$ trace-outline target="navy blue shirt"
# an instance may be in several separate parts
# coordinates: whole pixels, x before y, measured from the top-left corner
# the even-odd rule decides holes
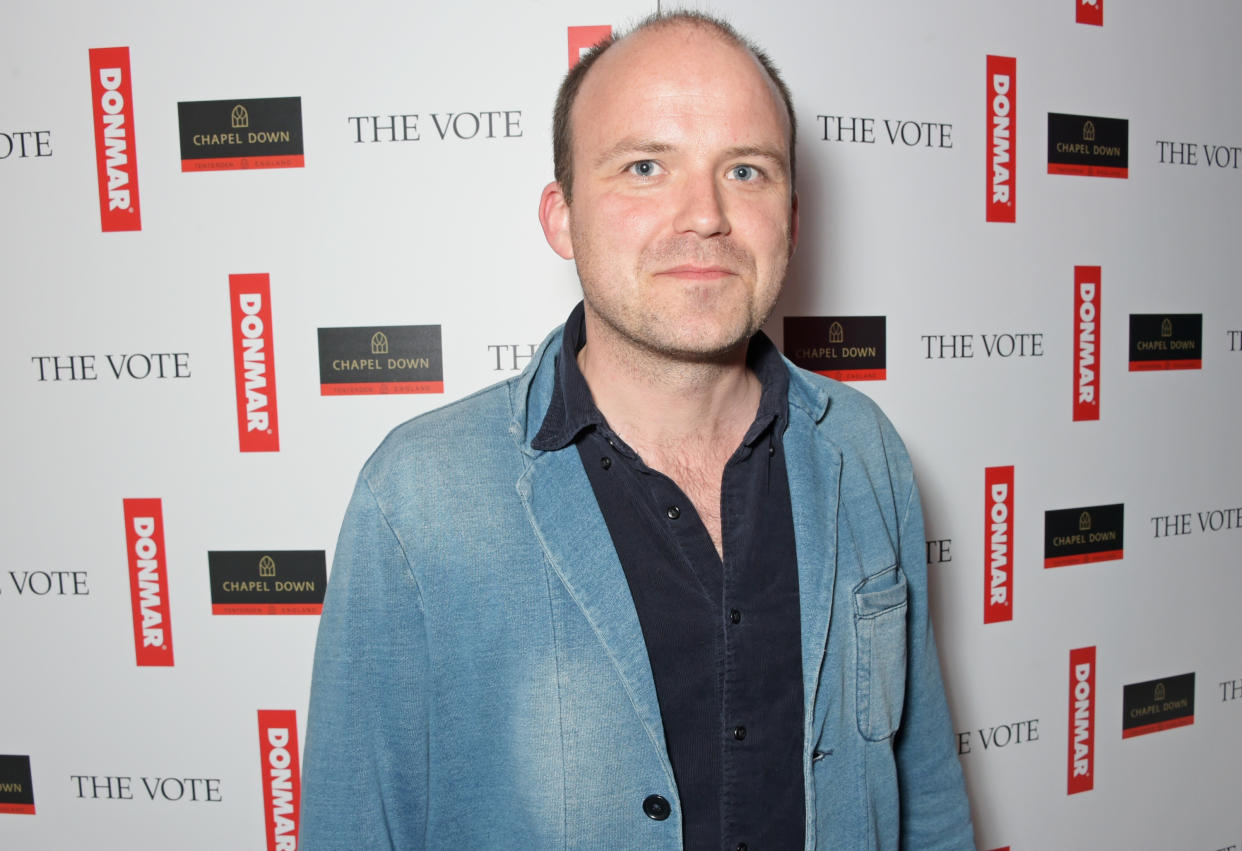
[[[553,451],[575,443],[628,581],[646,644],[682,812],[685,848],[752,851],[803,848],[805,812],[803,772],[803,689],[796,545],[782,437],[788,422],[788,372],[773,343],[760,332],[749,343],[748,364],[763,385],[757,414],[743,441],[725,466],[721,490],[722,560],[692,503],[671,479],[649,466],[607,425],[574,358],[585,343],[584,308],[580,302],[565,325],[551,402],[533,448]]]

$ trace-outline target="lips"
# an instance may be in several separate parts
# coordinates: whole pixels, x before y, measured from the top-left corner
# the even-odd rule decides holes
[[[656,275],[698,280],[713,280],[725,277],[733,277],[737,275],[736,271],[728,267],[715,265],[686,264],[658,271]]]

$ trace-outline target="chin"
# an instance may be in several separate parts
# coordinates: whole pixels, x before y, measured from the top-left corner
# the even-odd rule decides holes
[[[679,360],[709,362],[716,362],[737,352],[739,348],[744,350],[754,332],[747,326],[736,326],[728,329],[710,329],[706,328],[696,331],[693,327],[680,329],[681,333],[675,335],[667,336],[650,347],[655,351]]]

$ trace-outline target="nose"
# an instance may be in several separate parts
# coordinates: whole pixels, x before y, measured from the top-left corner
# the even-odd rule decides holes
[[[713,174],[705,171],[686,174],[676,200],[677,205],[674,226],[677,233],[694,233],[703,238],[729,234],[730,226],[720,185]]]

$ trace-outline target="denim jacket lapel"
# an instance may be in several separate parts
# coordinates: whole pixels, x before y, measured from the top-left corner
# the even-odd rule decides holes
[[[827,391],[805,382],[791,366],[790,403],[790,424],[784,437],[793,512],[798,563],[805,709],[805,738],[808,743],[815,741],[812,728],[815,705],[832,616],[838,553],[837,533],[842,459],[840,449],[821,432],[830,402]]]
[[[550,396],[556,354],[561,344],[561,328],[557,328],[534,357],[526,375],[515,385],[513,431],[520,450],[527,455],[527,463],[516,487],[548,563],[591,626],[621,678],[635,710],[658,753],[672,787],[673,778],[663,734],[663,726],[645,644],[628,583],[576,448],[572,445],[558,451],[544,452],[532,449],[530,444],[540,427]]]

